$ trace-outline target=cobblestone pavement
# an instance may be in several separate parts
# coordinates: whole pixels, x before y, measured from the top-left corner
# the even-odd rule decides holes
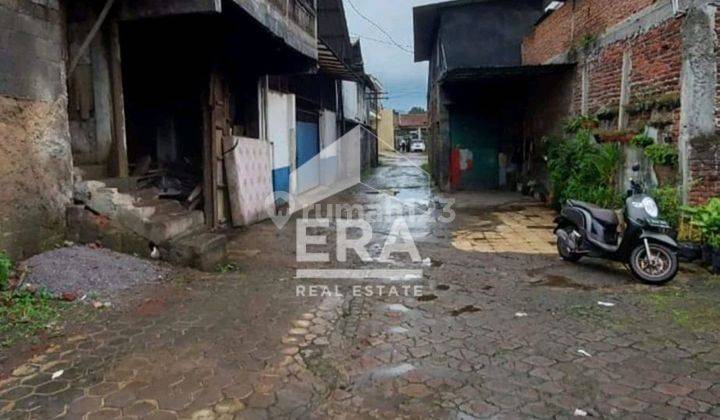
[[[293,226],[280,231],[268,222],[237,233],[230,250],[236,272],[214,275],[190,273],[172,284],[145,289],[141,296],[62,337],[0,381],[0,418],[248,418],[394,418],[571,417],[579,409],[595,417],[720,417],[720,349],[718,345],[720,281],[687,266],[674,283],[659,289],[635,283],[621,266],[598,262],[562,263],[555,255],[551,232],[552,212],[512,193],[455,194],[455,221],[445,225],[426,215],[407,222],[425,262],[393,261],[392,268],[422,268],[424,278],[365,284],[375,286],[422,285],[422,297],[354,294],[348,281],[294,281],[295,268],[327,268],[319,264],[297,264]],[[439,205],[418,165],[420,158],[387,160],[364,185],[333,198],[333,202],[398,211],[405,207],[422,214]],[[374,218],[371,254],[377,255],[390,234],[392,220]],[[297,287],[336,285],[343,295],[296,296]],[[338,268],[366,268],[356,259],[352,259]],[[329,234],[327,250],[335,246],[333,228],[319,230]]]

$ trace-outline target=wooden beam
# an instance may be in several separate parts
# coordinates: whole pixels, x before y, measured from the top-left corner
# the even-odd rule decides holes
[[[116,177],[127,177],[129,173],[124,105],[124,101],[121,54],[121,46],[118,22],[114,21],[111,25],[110,59],[113,109],[113,132],[114,136],[113,155],[113,160],[115,164]]]
[[[80,59],[84,56],[91,43],[101,28],[111,9],[114,4],[115,0],[107,0],[107,1],[96,21],[75,55],[70,64],[67,77],[70,78],[79,63]]]

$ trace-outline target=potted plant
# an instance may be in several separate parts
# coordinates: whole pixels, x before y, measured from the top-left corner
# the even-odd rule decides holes
[[[654,139],[646,134],[638,134],[631,139],[630,144],[641,149],[644,149],[654,144]]]
[[[693,217],[693,223],[701,229],[704,244],[703,249],[703,260],[713,265],[713,271],[720,272],[720,198],[712,198],[704,205],[697,208]]]
[[[711,271],[716,274],[720,273],[720,233],[711,233],[706,240],[706,242],[710,249],[710,261]]]
[[[654,165],[655,172],[658,178],[658,182],[662,185],[675,185],[677,181],[677,175],[678,153],[675,146],[666,144],[651,144],[645,148],[645,154]]]

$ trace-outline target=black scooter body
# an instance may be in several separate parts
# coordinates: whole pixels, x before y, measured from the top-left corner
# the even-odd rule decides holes
[[[554,232],[558,235],[562,235],[565,228],[572,227],[581,234],[581,238],[575,238],[579,241],[575,252],[589,257],[603,258],[621,262],[627,262],[633,249],[646,239],[666,245],[675,251],[679,248],[676,241],[668,235],[669,225],[662,220],[650,217],[644,209],[642,202],[648,196],[640,193],[633,193],[628,196],[624,209],[625,227],[622,238],[618,238],[618,225],[597,220],[588,209],[576,205],[571,200],[562,210],[560,215],[556,219],[557,227]]]

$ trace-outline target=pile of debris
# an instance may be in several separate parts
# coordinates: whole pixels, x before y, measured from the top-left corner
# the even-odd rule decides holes
[[[193,210],[199,208],[202,204],[203,199],[202,190],[202,171],[198,170],[197,166],[187,162],[165,163],[153,163],[150,157],[145,157],[136,164],[133,173],[138,179],[137,185],[139,189],[156,188],[159,192],[159,198],[176,200],[184,204],[188,209]]]

